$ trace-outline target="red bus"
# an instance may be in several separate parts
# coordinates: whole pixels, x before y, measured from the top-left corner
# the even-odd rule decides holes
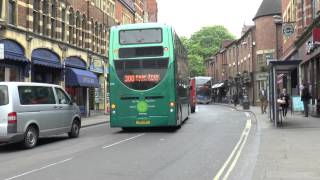
[[[196,85],[195,78],[191,78],[190,81],[190,99],[191,113],[194,113],[196,109],[197,100],[196,99]]]

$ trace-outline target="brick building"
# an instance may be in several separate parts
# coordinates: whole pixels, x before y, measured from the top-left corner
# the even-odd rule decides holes
[[[155,0],[145,0],[146,9],[145,10],[145,21],[150,22],[157,22],[158,18],[158,10],[157,1]]]
[[[4,44],[4,59],[0,60],[0,81],[26,81],[59,84],[65,87],[70,94],[75,98],[84,116],[99,112],[105,112],[106,72],[105,74],[108,46],[108,31],[111,25],[115,25],[114,15],[115,15],[114,0],[108,0],[83,1],[71,0],[8,0],[6,1],[0,0],[0,44]],[[85,77],[87,81],[78,80]]]
[[[312,100],[311,107],[314,112],[316,105],[320,103],[320,57],[320,50],[319,46],[320,38],[320,18],[319,16],[320,4],[319,0],[307,0],[303,1],[289,0],[282,0],[282,26],[285,27],[289,24],[291,24],[295,27],[294,32],[291,36],[284,36],[283,41],[283,55],[281,59],[286,61],[293,60],[302,60],[302,63],[300,65],[300,70],[298,75],[300,84],[304,83],[308,85],[312,96]],[[291,88],[295,90],[294,95],[299,95],[299,88],[298,84],[293,85],[288,81],[283,81],[283,87]]]
[[[134,4],[133,0],[116,0],[115,3],[115,9],[116,7],[115,16],[116,20],[118,24],[130,24],[135,22],[135,15],[136,11],[135,2]]]
[[[234,93],[238,93],[241,95],[248,95],[249,101],[253,104],[259,104],[258,93],[261,88],[266,88],[267,84],[267,59],[276,59],[277,56],[281,56],[282,42],[281,29],[274,21],[274,15],[281,15],[281,0],[263,0],[253,20],[254,22],[254,26],[244,26],[243,28],[241,37],[238,39],[221,48],[220,51],[206,61],[207,74],[211,76],[220,84],[224,81],[224,85],[214,88],[225,88],[229,92],[225,95],[231,97]],[[279,48],[279,52],[275,51]]]

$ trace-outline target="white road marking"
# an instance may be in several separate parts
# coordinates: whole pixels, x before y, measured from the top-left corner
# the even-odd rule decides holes
[[[141,134],[140,134],[136,136],[126,139],[120,141],[112,144],[111,145],[107,145],[102,147],[104,149],[117,145],[130,140],[137,138],[141,136],[145,135],[145,133]]]
[[[250,113],[246,112],[245,111],[245,115],[249,118],[250,118]]]
[[[223,176],[223,180],[226,180],[235,166],[241,154],[243,148],[247,140],[251,127],[251,119],[249,119],[248,121],[247,119],[246,125],[243,131],[239,140],[233,150],[229,156],[227,160],[223,165],[216,175],[213,180],[219,180],[229,164],[230,164],[230,162],[233,158],[233,160],[226,173],[224,177]]]
[[[12,180],[26,175],[32,173],[45,169],[50,167],[64,163],[68,161],[72,160],[72,158],[70,158],[54,163],[50,164],[40,168],[36,169],[23,173],[19,175],[14,176],[6,179],[4,180]]]

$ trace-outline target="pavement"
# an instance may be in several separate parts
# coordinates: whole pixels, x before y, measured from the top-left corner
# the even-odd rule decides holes
[[[107,123],[110,121],[110,116],[108,115],[94,115],[96,116],[85,117],[87,118],[83,117],[82,118],[81,127],[84,128],[82,127],[87,127],[91,126],[96,125]]]
[[[260,143],[254,171],[251,179],[254,180],[320,180],[320,118],[310,117],[304,117],[302,113],[294,113],[288,112],[287,118],[283,120],[283,125],[276,128],[273,123],[269,119],[268,114],[262,114],[260,107],[255,106],[251,106],[249,111],[255,114],[256,120],[257,120],[258,130],[254,136],[258,136]],[[238,106],[236,109],[242,111],[242,107]],[[235,108],[230,105],[226,105],[231,107]]]

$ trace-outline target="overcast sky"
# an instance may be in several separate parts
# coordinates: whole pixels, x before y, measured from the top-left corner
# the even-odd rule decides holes
[[[238,38],[240,37],[242,28],[244,23],[248,25],[254,24],[252,20],[256,13],[262,1],[263,0],[157,0],[158,4],[158,21],[164,23],[168,24],[173,26],[179,36],[185,36],[190,37],[191,34],[201,29],[201,27],[208,26],[217,25],[221,25],[225,26],[228,30]]]

